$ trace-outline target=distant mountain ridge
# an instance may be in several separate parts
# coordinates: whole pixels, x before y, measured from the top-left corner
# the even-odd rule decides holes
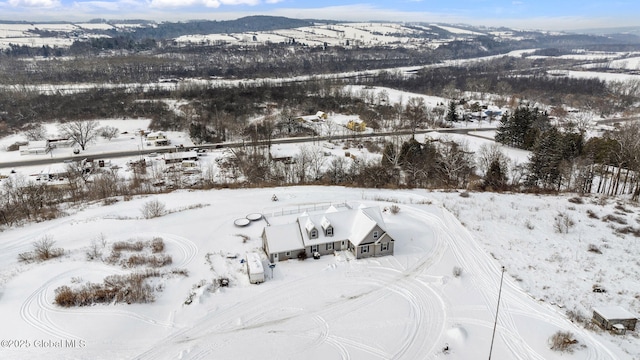
[[[196,20],[184,22],[163,22],[154,27],[146,27],[134,30],[134,36],[140,38],[149,38],[162,39],[175,38],[180,36],[196,34],[200,35],[224,33],[239,33],[288,29],[314,25],[315,21],[311,20],[303,20],[284,17],[268,16],[257,15],[253,16],[244,17],[234,20],[219,21],[201,20]]]

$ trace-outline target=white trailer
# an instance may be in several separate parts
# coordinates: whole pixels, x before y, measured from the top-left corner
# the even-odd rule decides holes
[[[246,259],[247,267],[250,283],[254,284],[258,284],[264,282],[265,278],[264,274],[264,270],[260,256],[256,253],[247,253]]]

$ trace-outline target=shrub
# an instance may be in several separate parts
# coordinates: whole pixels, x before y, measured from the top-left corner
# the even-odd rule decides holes
[[[144,248],[145,244],[141,241],[132,242],[130,241],[121,241],[113,243],[112,248],[113,252],[130,251],[142,251]]]
[[[607,222],[611,221],[622,225],[626,225],[627,223],[626,219],[623,217],[610,214],[608,215],[607,215],[602,218],[602,221]]]
[[[598,215],[592,210],[588,209],[590,210],[587,210],[587,214],[589,218],[595,219],[599,219]]]
[[[52,258],[57,257],[62,255],[64,251],[60,248],[54,248],[55,242],[51,236],[45,235],[43,238],[37,241],[33,244],[34,248],[34,252],[37,259],[42,260],[47,260]]]
[[[34,250],[30,252],[20,253],[18,256],[19,261],[27,262],[32,261],[38,260],[43,261],[58,257],[64,254],[64,249],[55,247],[55,242],[50,235],[45,235],[39,240],[33,243]]]
[[[571,332],[565,331],[558,331],[549,339],[550,345],[551,350],[563,352],[573,352],[573,346],[579,342],[574,338],[574,336]]]
[[[602,251],[594,244],[589,244],[588,247],[588,251],[591,252],[598,254],[602,254]]]
[[[640,229],[635,228],[631,226],[624,226],[626,227],[622,227],[615,230],[617,233],[626,234],[632,234],[636,237],[640,237]]]
[[[535,229],[535,225],[528,219],[526,220],[525,221],[525,225],[527,229],[531,230]]]
[[[587,322],[588,319],[584,315],[580,310],[569,310],[565,313],[570,321],[583,324]]]
[[[573,220],[568,214],[563,212],[559,212],[557,216],[555,217],[554,222],[554,228],[556,232],[561,233],[568,233],[570,228],[574,226],[576,224]]]
[[[60,306],[68,307],[73,306],[89,306],[98,303],[124,302],[129,303],[147,303],[155,300],[153,289],[150,285],[145,283],[145,279],[149,277],[156,277],[161,276],[160,272],[155,270],[149,270],[126,275],[112,275],[105,278],[102,284],[92,283],[88,283],[79,288],[74,290],[67,286],[61,286],[55,290],[55,302]]]
[[[582,198],[580,197],[571,197],[573,198],[569,198],[568,200],[570,203],[579,204],[583,204],[584,202]]]
[[[163,239],[159,237],[154,237],[151,243],[151,248],[153,253],[157,253],[165,251],[164,250],[164,244]]]
[[[162,216],[166,214],[166,207],[164,203],[156,199],[144,203],[141,209],[142,214],[145,219],[149,219],[156,218]]]
[[[393,214],[398,214],[400,211],[400,207],[398,205],[394,204],[392,205],[391,205],[389,209],[392,215]]]
[[[155,255],[150,256],[138,255],[136,254],[131,256],[125,261],[123,261],[123,265],[127,267],[133,267],[147,265],[153,267],[161,267],[172,263],[172,257],[168,255],[155,256]]]
[[[59,305],[65,307],[70,307],[75,305],[75,295],[69,286],[61,286],[55,290],[55,302]]]
[[[454,266],[452,271],[453,275],[453,276],[457,278],[461,276],[463,271],[461,267],[458,266]]]
[[[461,193],[460,194],[459,196],[464,198],[468,198],[470,197],[470,193],[467,191],[465,191]]]

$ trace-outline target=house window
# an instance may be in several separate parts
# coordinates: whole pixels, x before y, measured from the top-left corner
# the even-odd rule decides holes
[[[382,243],[381,246],[381,250],[383,251],[387,251],[388,249],[388,243]]]
[[[379,237],[379,233],[378,231],[374,231],[373,234],[373,239],[377,239]]]
[[[291,256],[291,252],[289,251],[290,252],[286,252],[286,256],[289,257]]]
[[[330,227],[326,229],[326,236],[333,236],[333,229],[334,228]]]
[[[333,250],[333,243],[327,243],[326,246],[326,250]]]
[[[310,238],[314,239],[318,237],[318,233],[316,229],[312,229],[310,233]]]
[[[366,246],[362,246],[361,249],[361,253],[368,253],[369,251],[369,247],[368,245]]]
[[[317,245],[315,245],[311,247],[311,252],[313,253],[318,251],[318,249]]]

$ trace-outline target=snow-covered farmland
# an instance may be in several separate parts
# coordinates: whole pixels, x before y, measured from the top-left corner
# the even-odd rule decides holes
[[[151,220],[142,219],[140,209],[150,198],[140,198],[108,206],[90,205],[80,209],[69,209],[71,216],[4,232],[0,244],[0,272],[3,304],[0,315],[13,326],[0,329],[2,339],[65,341],[71,345],[54,348],[2,349],[9,357],[30,358],[70,357],[155,359],[160,358],[263,358],[265,353],[276,358],[427,359],[467,359],[488,355],[500,281],[500,266],[506,267],[493,354],[494,358],[587,359],[633,359],[639,350],[634,333],[616,336],[586,330],[564,318],[568,306],[583,308],[611,303],[637,309],[636,272],[621,266],[605,266],[615,259],[629,263],[624,254],[638,246],[632,237],[612,237],[612,230],[601,220],[586,220],[585,210],[590,207],[603,214],[613,211],[612,203],[569,204],[567,198],[488,194],[472,194],[467,199],[455,193],[314,187],[178,192],[154,197],[176,212]],[[388,230],[397,240],[395,255],[358,261],[345,252],[315,260],[279,262],[263,284],[251,285],[240,262],[243,253],[261,248],[260,233],[267,222],[259,221],[240,229],[233,225],[234,220],[256,212],[269,214],[346,201],[354,207],[361,203],[386,208],[392,205],[400,206],[399,214],[383,213]],[[93,238],[105,238],[104,256],[108,256],[112,243],[132,239],[147,240],[153,237],[163,238],[177,268],[188,269],[189,277],[163,277],[154,281],[157,300],[149,304],[115,304],[65,309],[52,304],[56,287],[94,281],[131,270],[85,258]],[[65,249],[65,256],[45,262],[18,263],[17,254],[30,250],[32,242],[46,234]],[[573,332],[579,344],[573,354],[555,353],[548,348],[547,339],[559,329]],[[557,211],[570,211],[577,224],[567,235],[554,232],[551,223]],[[611,289],[607,294],[592,294],[589,273],[598,272],[598,281]],[[232,286],[223,288],[212,286],[214,278],[228,276]],[[588,252],[586,245],[593,241],[604,251],[601,255]],[[586,239],[587,230],[591,237],[608,237],[608,245]],[[457,266],[462,270],[458,277],[452,269]],[[293,215],[277,222],[293,221]],[[241,254],[232,260],[227,254]],[[532,229],[522,222],[528,218]],[[274,193],[280,201],[270,201]]]

